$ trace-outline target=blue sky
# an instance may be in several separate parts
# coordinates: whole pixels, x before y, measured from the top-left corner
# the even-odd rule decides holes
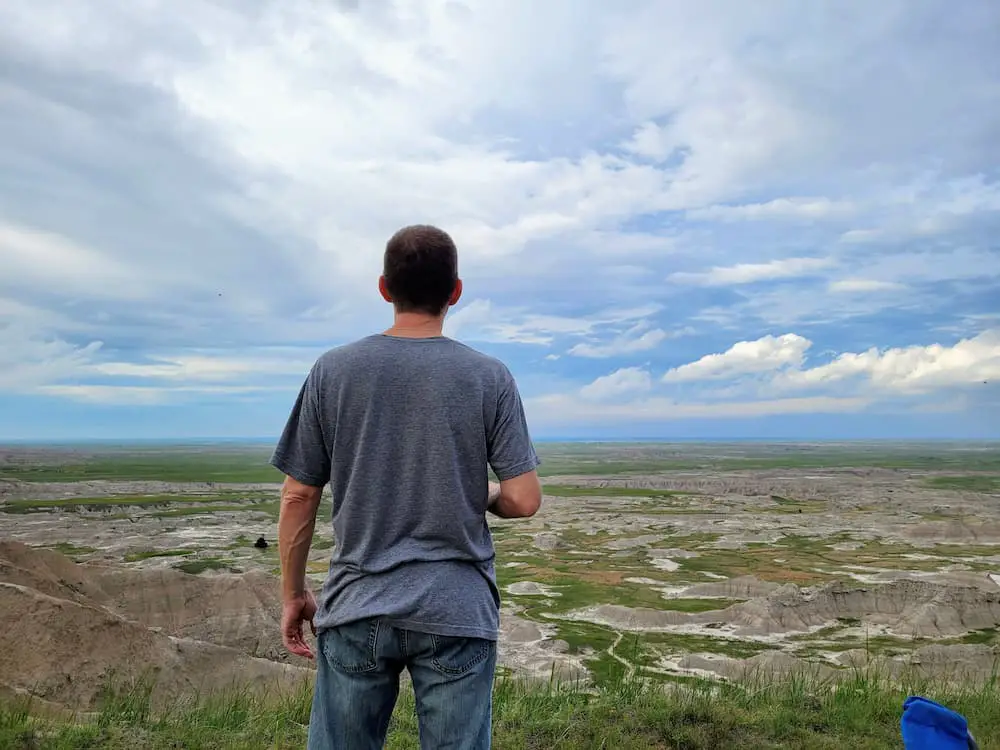
[[[1000,5],[994,2],[766,3],[571,0],[488,2],[112,1],[100,5],[43,1],[0,6],[0,440],[270,436],[278,433],[303,375],[322,350],[389,326],[392,312],[375,291],[385,240],[401,225],[429,221],[450,231],[459,245],[466,296],[449,317],[448,334],[506,360],[521,386],[532,429],[537,437],[1000,437]]]

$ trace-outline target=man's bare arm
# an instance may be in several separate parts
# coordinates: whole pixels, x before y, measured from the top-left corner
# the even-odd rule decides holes
[[[501,518],[524,518],[533,516],[540,509],[542,491],[537,472],[534,470],[502,482],[489,484],[489,501],[488,510],[494,515]]]
[[[304,484],[291,477],[286,477],[282,489],[280,506],[278,530],[283,600],[287,602],[302,598],[306,591],[305,579],[307,560],[314,531],[315,523],[323,488]]]

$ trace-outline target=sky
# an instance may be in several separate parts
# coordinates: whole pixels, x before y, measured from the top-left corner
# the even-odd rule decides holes
[[[109,0],[101,2],[0,3],[0,441],[277,436],[306,373],[321,352],[391,325],[391,309],[376,292],[385,241],[404,224],[436,223],[457,241],[465,294],[448,316],[446,334],[505,361],[519,383],[532,435],[544,438],[1000,438],[1000,3],[990,0],[785,1],[536,0]]]

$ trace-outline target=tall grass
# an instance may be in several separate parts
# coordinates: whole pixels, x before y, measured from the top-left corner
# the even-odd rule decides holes
[[[736,685],[698,679],[676,684],[652,684],[625,670],[598,691],[556,681],[528,683],[509,677],[499,676],[494,693],[494,746],[498,748],[543,748],[550,750],[598,748],[647,749],[790,748],[871,750],[900,747],[899,721],[903,699],[914,693],[942,702],[965,715],[982,748],[1000,748],[1000,683],[993,679],[976,685],[941,685],[926,681],[899,686],[875,670],[859,670],[833,684],[806,672],[777,681],[762,673],[752,674]],[[305,743],[311,699],[311,686],[282,696],[266,696],[242,687],[207,695],[190,695],[157,712],[152,709],[153,684],[141,680],[104,691],[99,711],[72,721],[37,718],[28,701],[19,698],[0,705],[0,747],[11,750],[81,748],[117,750],[184,748],[301,748]],[[392,750],[411,750],[419,747],[413,694],[404,688],[393,717],[386,746]]]

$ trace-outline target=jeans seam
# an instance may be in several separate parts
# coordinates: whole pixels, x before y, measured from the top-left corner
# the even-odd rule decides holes
[[[374,666],[375,662],[375,656],[378,633],[380,624],[378,620],[374,620],[371,624],[369,632],[369,640],[368,644],[369,648],[369,659]]]

